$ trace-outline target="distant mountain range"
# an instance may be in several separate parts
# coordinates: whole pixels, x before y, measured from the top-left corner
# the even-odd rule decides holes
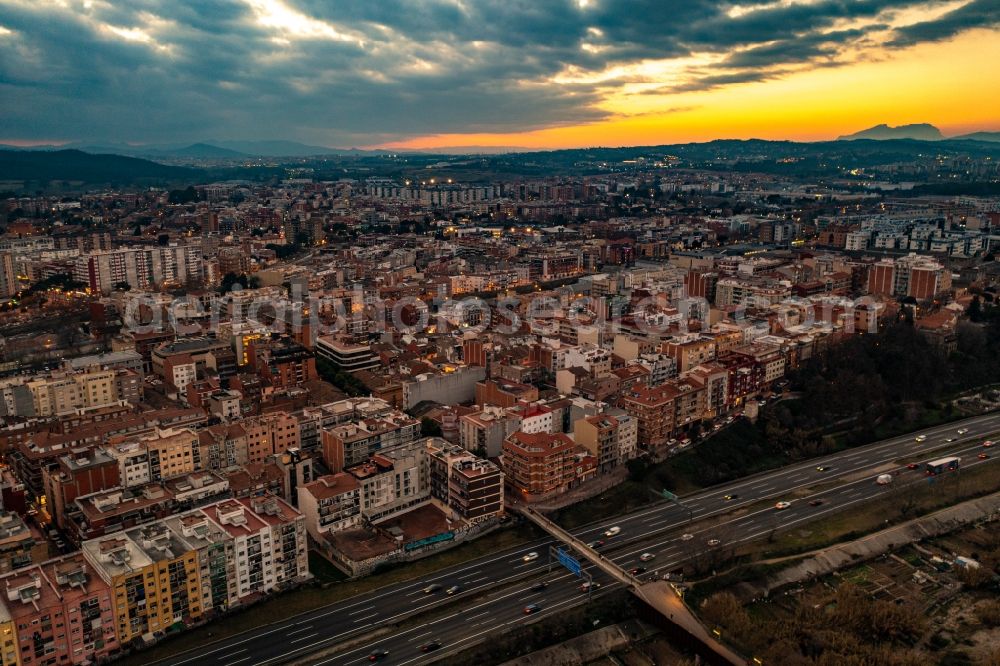
[[[275,140],[259,141],[217,141],[213,140],[191,144],[96,144],[84,142],[78,142],[61,145],[43,145],[24,147],[0,144],[0,149],[26,151],[54,151],[72,149],[94,154],[112,154],[156,158],[231,159],[238,159],[258,157],[306,157],[324,155],[367,155],[382,154],[395,151],[332,148],[305,144],[292,141]]]
[[[1000,132],[980,132],[950,137],[945,137],[938,128],[933,125],[924,123],[897,126],[893,127],[885,124],[880,124],[853,134],[838,137],[837,141],[849,141],[865,139],[870,140],[882,140],[905,139],[928,141],[955,140],[1000,141]]]
[[[527,176],[561,174],[599,173],[610,163],[669,156],[696,167],[744,172],[757,171],[795,176],[841,176],[846,168],[862,168],[926,157],[928,153],[1000,160],[1000,132],[980,132],[963,136],[925,141],[907,137],[882,139],[856,135],[854,140],[807,142],[751,140],[722,140],[700,143],[621,147],[597,147],[470,156],[453,158],[440,153],[408,153],[406,166],[385,158],[387,151],[342,151],[340,155],[329,153],[310,157],[276,156],[265,164],[223,163],[230,160],[256,159],[265,149],[283,153],[294,147],[284,142],[227,143],[226,147],[207,143],[142,149],[161,151],[147,158],[110,154],[91,154],[80,150],[0,149],[0,181],[24,181],[24,188],[61,190],[104,185],[122,185],[178,187],[211,180],[271,178],[285,174],[290,163],[308,165],[318,178],[344,177],[344,173],[376,175],[400,174],[400,169],[447,169],[449,174],[467,172],[479,178],[485,173]],[[175,165],[185,161],[199,163],[195,168]],[[304,150],[316,148],[298,144]],[[917,130],[926,135],[926,126]],[[101,147],[105,152],[117,147]]]
[[[0,150],[0,180],[53,181],[73,181],[93,184],[114,183],[137,183],[147,181],[157,182],[187,180],[197,177],[200,171],[183,167],[166,165],[139,158],[108,154],[91,154],[77,150],[35,151],[15,150]]]

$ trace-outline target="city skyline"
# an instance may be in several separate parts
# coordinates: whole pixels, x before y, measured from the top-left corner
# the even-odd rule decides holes
[[[996,89],[979,63],[1000,60],[998,15],[989,1],[914,2],[903,0],[750,3],[703,0],[666,11],[656,3],[642,6],[597,0],[524,5],[456,2],[360,5],[261,0],[224,3],[147,3],[140,9],[108,2],[59,3],[0,0],[0,72],[5,126],[0,143],[23,145],[84,142],[179,143],[208,140],[285,139],[330,147],[425,149],[466,146],[544,149],[604,145],[649,145],[728,138],[826,140],[879,124],[933,123],[947,136],[999,128]]]

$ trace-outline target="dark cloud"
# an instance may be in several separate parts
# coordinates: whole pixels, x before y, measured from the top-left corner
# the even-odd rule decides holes
[[[634,62],[712,53],[724,55],[717,65],[692,72],[692,79],[656,93],[704,89],[780,76],[795,65],[830,66],[879,27],[836,31],[839,21],[874,18],[899,8],[938,3],[915,0],[822,0],[813,3],[761,5],[761,0],[593,0],[583,9],[573,0],[283,0],[284,7],[307,18],[300,35],[259,23],[254,8],[266,5],[263,0],[124,0],[85,7],[82,0],[71,0],[67,8],[46,0],[0,0],[0,109],[4,139],[67,139],[165,142],[207,139],[290,138],[330,145],[358,145],[431,133],[516,131],[599,119],[604,115],[597,105],[611,81],[571,86],[549,82],[563,72],[587,76]],[[939,19],[898,31],[895,45],[945,38],[970,27],[995,24],[997,0],[978,0]],[[347,37],[336,40],[331,29]]]
[[[921,22],[896,30],[896,36],[888,45],[896,47],[910,46],[921,42],[938,41],[950,38],[963,31],[975,28],[987,28],[1000,26],[1000,0],[974,0],[948,13],[936,20]]]

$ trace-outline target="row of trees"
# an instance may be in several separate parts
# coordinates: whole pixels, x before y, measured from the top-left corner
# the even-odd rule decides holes
[[[800,400],[781,402],[766,411],[762,423],[769,440],[776,441],[788,456],[801,457],[827,451],[834,444],[825,436],[833,432],[847,430],[847,444],[862,444],[877,438],[875,428],[880,425],[885,430],[896,430],[919,424],[929,408],[951,411],[949,397],[963,391],[997,382],[1000,377],[1000,306],[983,307],[981,303],[976,306],[978,323],[963,321],[957,326],[955,350],[949,353],[931,343],[904,318],[877,335],[852,337],[805,362],[791,375],[793,388],[801,393]]]
[[[887,432],[911,430],[938,417],[928,412],[937,409],[946,417],[953,409],[948,397],[965,390],[1000,382],[1000,306],[979,304],[978,323],[961,322],[956,330],[957,349],[949,354],[929,342],[909,321],[901,320],[877,335],[853,336],[805,361],[791,376],[793,390],[801,394],[798,399],[782,401],[767,408],[756,425],[741,420],[695,448],[656,466],[640,460],[630,465],[630,480],[649,487],[673,489],[716,484],[792,462],[833,452],[845,444],[853,446],[870,442]]]

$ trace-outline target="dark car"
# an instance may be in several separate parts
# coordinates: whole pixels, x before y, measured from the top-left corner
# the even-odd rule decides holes
[[[643,573],[647,571],[646,567],[641,566],[637,566],[629,570],[632,575],[638,575]]]
[[[450,596],[459,593],[462,589],[460,585],[456,584],[450,587],[446,590],[446,594]]]
[[[441,643],[437,640],[433,640],[421,646],[421,651],[425,653],[435,651],[441,647]]]
[[[533,603],[524,607],[523,612],[525,615],[529,615],[541,611],[541,606],[537,604]]]
[[[369,654],[368,659],[371,662],[375,662],[380,661],[388,657],[389,653],[387,650],[381,649],[375,649]]]
[[[530,588],[531,591],[536,592],[540,592],[545,590],[548,586],[548,582],[543,581],[538,583],[537,583]]]
[[[443,586],[441,584],[433,583],[423,588],[423,593],[428,594],[436,593],[441,590]]]
[[[726,494],[723,499],[726,501],[730,501],[738,498],[740,496],[736,494]]]
[[[810,507],[811,506],[819,506],[823,504],[824,504],[824,500],[820,499],[814,499],[809,502]]]
[[[911,470],[915,470],[919,468],[919,464],[917,463],[911,463],[907,464],[907,469]]]

